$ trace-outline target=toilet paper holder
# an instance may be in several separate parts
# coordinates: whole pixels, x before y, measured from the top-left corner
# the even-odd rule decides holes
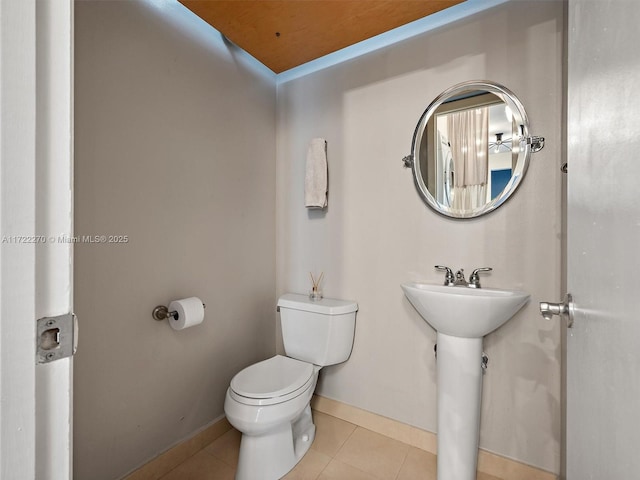
[[[167,306],[159,305],[154,308],[152,312],[152,317],[157,321],[162,321],[169,318],[173,318],[178,321],[178,311],[169,311]],[[203,302],[203,308],[206,308],[206,304]]]

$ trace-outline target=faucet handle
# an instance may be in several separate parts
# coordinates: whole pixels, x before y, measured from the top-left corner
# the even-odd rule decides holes
[[[439,270],[447,271],[446,272],[444,285],[446,286],[450,286],[454,285],[454,281],[455,277],[450,267],[437,265],[433,267]]]
[[[479,273],[482,272],[488,272],[492,271],[492,267],[480,267],[482,268],[478,268],[474,269],[469,279],[469,286],[473,288],[481,288],[480,281]]]

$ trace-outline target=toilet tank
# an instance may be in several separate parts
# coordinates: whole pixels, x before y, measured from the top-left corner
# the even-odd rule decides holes
[[[326,366],[341,363],[347,360],[351,354],[354,338],[356,312],[358,308],[357,302],[333,299],[311,300],[308,295],[294,294],[284,294],[278,301],[281,320],[284,347],[287,356],[321,366]]]

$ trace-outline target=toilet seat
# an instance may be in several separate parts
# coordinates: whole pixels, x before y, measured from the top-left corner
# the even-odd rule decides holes
[[[271,405],[284,402],[300,395],[314,384],[314,366],[309,363],[279,355],[252,365],[244,369],[234,376],[230,384],[230,396],[238,402],[249,405]]]

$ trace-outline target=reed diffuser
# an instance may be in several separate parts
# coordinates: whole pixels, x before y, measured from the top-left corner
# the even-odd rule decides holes
[[[310,299],[315,300],[319,300],[323,298],[322,291],[320,288],[324,273],[322,272],[318,278],[314,278],[313,274],[310,271],[310,275],[312,283],[312,289],[309,294]]]

